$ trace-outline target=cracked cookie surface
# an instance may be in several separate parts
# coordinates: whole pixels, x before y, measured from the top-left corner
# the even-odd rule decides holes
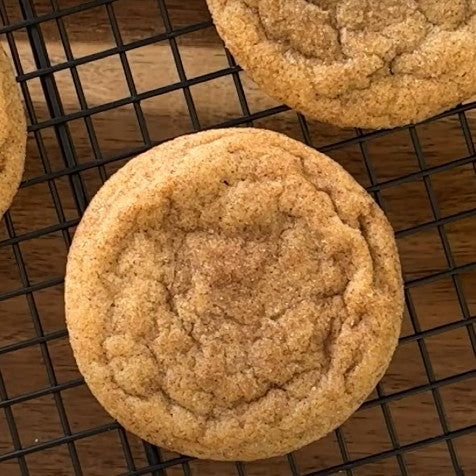
[[[476,0],[207,0],[218,32],[238,61],[262,89],[275,98],[311,117],[343,127],[388,128],[421,121],[473,97],[476,93]]]
[[[20,96],[9,59],[0,45],[0,219],[10,205],[20,183],[24,167],[26,140],[26,123]]]
[[[176,139],[133,159],[107,182],[92,201],[76,233],[68,260],[66,283],[66,313],[71,343],[80,369],[96,398],[123,426],[149,441],[181,453],[207,458],[248,460],[283,454],[323,436],[345,420],[366,398],[386,369],[398,339],[402,312],[402,283],[393,232],[381,210],[366,193],[337,163],[300,143],[274,132],[255,129],[232,129],[205,132]]]

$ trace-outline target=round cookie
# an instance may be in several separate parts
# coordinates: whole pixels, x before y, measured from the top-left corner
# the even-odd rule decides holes
[[[26,140],[26,123],[21,101],[20,96],[11,65],[8,57],[0,45],[0,219],[10,205],[20,183],[24,167]]]
[[[476,0],[207,0],[216,26],[226,45],[255,82],[268,94],[310,117],[344,127],[387,128],[418,122],[452,107],[476,94]]]
[[[78,228],[68,258],[65,289],[67,323],[72,347],[80,370],[97,400],[127,429],[153,443],[184,454],[219,460],[250,460],[283,454],[320,438],[346,420],[366,398],[386,370],[398,340],[403,309],[402,280],[393,232],[382,211],[353,178],[331,159],[298,142],[275,132],[245,128],[203,132],[166,143],[130,161],[104,185],[91,202]]]

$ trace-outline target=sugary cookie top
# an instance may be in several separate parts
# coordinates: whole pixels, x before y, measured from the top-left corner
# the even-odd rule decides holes
[[[218,30],[227,45],[243,66],[263,89],[278,99],[313,117],[346,126],[358,126],[374,128],[395,126],[423,119],[476,94],[476,0],[470,0],[237,0],[208,0]]]
[[[25,119],[17,84],[16,84],[10,61],[0,45],[0,219],[7,208],[8,208],[20,182],[24,166],[25,155],[26,129]]]
[[[332,160],[296,142],[272,132],[242,129],[209,132],[176,140],[133,160],[105,185],[91,204],[77,232],[69,259],[66,287],[67,315],[72,344],[80,368],[98,399],[120,422],[145,438],[180,452],[221,459],[250,459],[284,452],[305,442],[335,426],[367,396],[386,367],[397,340],[402,312],[401,279],[392,231],[381,211],[366,192]],[[333,404],[333,414],[319,415]]]

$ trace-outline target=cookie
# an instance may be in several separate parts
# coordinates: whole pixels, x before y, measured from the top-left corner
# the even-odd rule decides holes
[[[19,92],[11,65],[12,64],[0,45],[0,219],[10,205],[20,183],[24,167],[26,140],[26,123]]]
[[[67,326],[77,363],[90,388],[104,408],[128,430],[157,445],[188,455],[219,460],[250,460],[284,454],[323,436],[348,418],[368,396],[387,368],[399,336],[402,313],[402,285],[399,262],[392,229],[375,202],[336,162],[306,146],[278,133],[256,129],[215,130],[183,137],[153,149],[129,162],[103,186],[91,203],[78,227],[68,259],[65,289]]]
[[[207,0],[216,26],[226,45],[255,82],[272,97],[315,119],[344,127],[387,128],[418,122],[452,107],[476,94],[476,0],[211,0]]]

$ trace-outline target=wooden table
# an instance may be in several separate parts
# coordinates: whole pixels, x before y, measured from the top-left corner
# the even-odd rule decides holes
[[[342,457],[354,460],[476,424],[475,358],[466,326],[433,333],[428,330],[476,316],[476,255],[476,184],[476,173],[469,158],[474,151],[464,138],[458,115],[419,126],[414,133],[406,130],[380,136],[361,145],[355,142],[328,152],[365,186],[372,185],[365,165],[372,164],[374,182],[390,184],[377,195],[399,235],[398,241],[406,281],[411,281],[466,264],[467,270],[407,289],[412,313],[406,312],[402,336],[429,331],[424,340],[407,337],[397,351],[393,362],[379,389],[380,395],[391,395],[384,407],[372,403],[360,410],[336,433],[295,453],[294,462],[302,474],[342,463]],[[132,96],[122,66],[127,63],[138,94],[179,82],[170,42],[164,41],[77,66],[72,72],[65,68],[54,74],[64,112],[74,116],[67,126],[88,199],[99,189],[103,179],[124,164],[133,149],[144,147],[144,140],[159,141],[243,116],[234,82],[239,75],[217,75],[212,81],[195,83],[188,89],[196,110],[195,124],[190,118],[182,88],[142,100],[140,105],[126,104],[94,114],[86,121],[73,115],[84,109],[97,107]],[[68,244],[83,205],[74,201],[71,182],[63,173],[66,167],[53,127],[41,128],[29,135],[25,185],[17,197],[5,224],[0,227],[0,299],[0,348],[49,333],[63,334],[64,325],[62,284]],[[79,379],[66,336],[42,344],[0,354],[0,367],[9,399],[67,382],[71,388],[16,403],[0,414],[0,456],[13,450],[6,418],[13,415],[23,448],[112,422]],[[148,465],[142,444],[136,437],[113,430],[25,456],[31,475],[74,475],[70,455],[79,457],[85,476],[121,474],[128,470],[120,439],[128,439],[136,468]],[[51,64],[65,63],[69,53],[76,58],[116,47],[105,6],[41,24]],[[187,79],[227,69],[230,64],[213,27],[178,37],[177,46]],[[113,7],[121,40],[125,44],[165,32],[155,0],[118,0]],[[411,475],[454,474],[446,442],[441,438],[434,443],[401,456]],[[209,18],[204,0],[167,1],[173,27],[190,25]],[[254,125],[274,129],[303,140],[297,114],[287,111],[254,121]],[[313,145],[319,147],[353,138],[356,132],[307,121]],[[476,475],[476,432],[453,440],[452,445],[467,476]],[[37,125],[52,119],[38,77],[26,82]],[[278,106],[249,80],[244,72],[239,74],[252,113]],[[248,475],[291,475],[286,457],[244,465]],[[219,475],[238,474],[234,464],[192,460],[188,466],[193,475]],[[399,475],[397,458],[390,457],[373,464],[357,466],[353,475]],[[24,73],[37,70],[25,30],[13,33]],[[466,218],[451,221],[440,227],[429,225],[414,233],[405,232],[408,228],[469,210]],[[15,459],[0,463],[0,476],[21,474]],[[17,1],[6,0],[10,21],[21,20]],[[464,116],[470,131],[476,133],[476,114],[473,109]],[[57,26],[67,30],[71,51],[64,51]],[[49,0],[34,1],[38,13],[48,13],[52,8]],[[155,474],[187,474],[187,467],[177,466]],[[432,393],[429,383],[448,378],[447,384]],[[74,87],[72,73],[80,77],[82,101]],[[417,179],[399,183],[391,180],[413,173]],[[141,136],[138,120],[146,122],[149,138]],[[62,9],[82,2],[73,0],[57,1]],[[54,171],[58,177],[47,182],[36,179]],[[436,167],[439,173],[421,174],[421,167]],[[39,229],[46,231],[39,238],[24,239]],[[460,158],[463,164],[453,169],[445,165]],[[467,308],[459,306],[457,292],[464,296]],[[437,403],[445,415],[444,425],[439,421]],[[103,161],[100,169],[86,165],[95,160]],[[164,460],[177,457],[167,452],[160,453]],[[55,202],[61,203],[62,217],[55,211]],[[88,128],[96,134],[93,143],[88,139]],[[33,293],[15,292],[31,285]],[[389,435],[387,423],[394,425],[395,434]],[[404,392],[419,385],[421,393]],[[416,156],[414,144],[420,145],[421,155]],[[450,248],[454,264],[444,254]],[[62,402],[64,412],[58,411],[55,404]],[[122,154],[123,160],[107,161]],[[66,415],[68,428],[60,420]],[[453,376],[465,374],[461,381]],[[368,399],[374,402],[376,391]],[[55,284],[38,290],[44,284]]]

